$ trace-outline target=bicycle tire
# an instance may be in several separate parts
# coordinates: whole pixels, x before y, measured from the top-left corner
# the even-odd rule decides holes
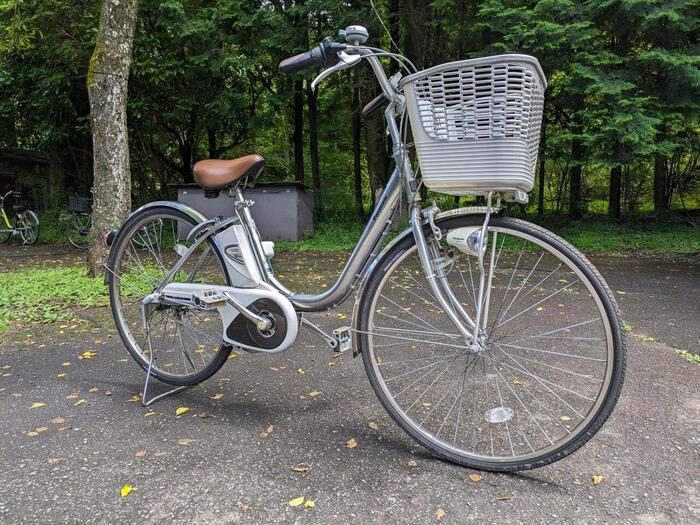
[[[134,347],[135,341],[130,337],[130,333],[119,310],[119,305],[121,301],[117,292],[117,276],[120,270],[120,258],[124,244],[129,241],[131,233],[136,230],[143,221],[151,217],[167,214],[194,226],[198,223],[182,211],[164,206],[159,206],[146,209],[131,216],[120,229],[112,245],[108,263],[107,282],[110,299],[110,305],[115,324],[122,340],[132,357],[144,371],[148,371],[148,362],[140,351]],[[232,350],[232,345],[221,343],[215,356],[208,365],[195,373],[185,376],[168,374],[155,368],[151,368],[151,375],[162,382],[178,386],[186,386],[195,385],[208,379],[220,369],[227,360]],[[223,258],[219,250],[213,249],[221,265],[225,267]],[[229,285],[228,276],[224,273],[223,277]]]
[[[370,318],[376,305],[375,298],[388,274],[403,256],[415,247],[415,241],[412,235],[405,237],[381,257],[363,290],[359,305],[360,316],[357,326],[358,336],[357,341],[370,382],[381,403],[395,422],[414,440],[441,458],[461,465],[484,470],[504,472],[530,469],[540,467],[562,459],[577,450],[595,435],[610,415],[619,397],[625,373],[625,338],[619,309],[609,288],[594,266],[577,250],[563,239],[540,227],[522,220],[500,217],[492,217],[490,226],[516,231],[530,236],[564,254],[590,283],[602,305],[612,334],[613,355],[610,365],[612,369],[610,380],[603,399],[595,413],[584,427],[577,430],[576,435],[557,448],[539,456],[520,461],[490,461],[459,453],[444,445],[437,438],[433,439],[415,429],[415,425],[392,401],[373,361],[373,350],[369,346]],[[483,216],[461,216],[444,219],[436,223],[443,231],[465,226],[477,226],[483,224]],[[425,231],[426,237],[432,234],[426,227]]]

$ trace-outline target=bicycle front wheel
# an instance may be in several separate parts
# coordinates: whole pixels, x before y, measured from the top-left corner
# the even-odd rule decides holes
[[[16,226],[25,245],[33,245],[37,242],[39,234],[39,219],[37,214],[34,211],[28,210],[18,214],[16,217]]]
[[[493,471],[514,471],[542,466],[565,457],[588,441],[608,418],[620,393],[624,374],[624,343],[619,312],[610,290],[593,266],[575,248],[546,230],[521,220],[493,217],[489,226],[485,269],[492,274],[492,286],[483,303],[488,312],[483,343],[471,351],[443,311],[425,279],[412,235],[399,242],[380,260],[361,297],[358,343],[370,381],[383,406],[405,432],[439,456],[463,465]],[[439,244],[450,289],[473,320],[478,296],[477,258],[456,251],[445,242],[446,234],[457,228],[481,225],[484,216],[461,216],[437,223],[445,234]]]

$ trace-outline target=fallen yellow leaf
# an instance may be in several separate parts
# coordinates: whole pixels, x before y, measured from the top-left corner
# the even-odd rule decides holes
[[[152,411],[150,411],[146,413],[145,412],[144,417],[148,417],[156,415],[156,412]]]
[[[321,394],[321,392],[315,390],[308,393],[308,396],[313,398]]]
[[[48,427],[39,427],[34,430],[38,433],[41,433],[48,430]]]
[[[562,416],[560,416],[560,420],[566,422],[571,421],[571,417],[564,415]]]
[[[480,474],[476,473],[472,473],[469,475],[469,479],[474,482],[479,482],[483,480],[483,476]]]
[[[304,501],[304,497],[303,496],[301,497],[295,498],[288,501],[288,505],[293,507],[297,507],[301,505]]]
[[[63,361],[62,366],[65,367],[71,366],[71,363],[69,362],[64,362]]]
[[[369,422],[368,425],[369,428],[374,430],[378,430],[379,426],[376,422]]]
[[[61,460],[58,458],[49,458],[48,461],[48,463],[52,465],[56,464]]]
[[[145,450],[141,450],[143,451],[137,451],[135,454],[134,453],[135,457],[141,458],[145,456],[146,452]]]
[[[188,411],[189,413],[189,408],[187,407],[180,407],[176,409],[176,416],[179,416],[187,413]]]
[[[307,508],[313,508],[315,507],[315,503],[314,500],[306,500],[304,504],[304,507]]]
[[[51,423],[56,425],[61,424],[65,422],[65,419],[61,417],[56,417],[50,420]]]
[[[62,379],[66,377],[66,374],[64,373],[58,373],[56,377],[60,379]]]
[[[302,368],[298,368],[296,372],[300,375],[303,375],[305,372],[306,371]]]
[[[193,440],[188,438],[184,438],[179,440],[178,439],[178,444],[184,446],[186,446],[190,445],[193,441]]]
[[[93,387],[88,390],[89,393],[95,393],[99,391],[100,390],[96,387]]]
[[[592,477],[592,483],[595,485],[597,485],[601,483],[606,479],[604,476],[600,475],[595,475],[593,476]]]
[[[125,497],[130,493],[131,493],[133,489],[132,488],[129,484],[126,484],[122,486],[120,491],[121,497]]]
[[[266,429],[265,432],[268,433],[268,434],[273,432],[274,428],[274,426],[273,425],[269,425]]]
[[[350,449],[352,449],[356,447],[358,443],[357,442],[355,438],[352,438],[346,442],[346,447]]]
[[[86,351],[77,358],[80,359],[92,359],[96,354],[97,356],[97,352],[93,351]]]
[[[28,408],[32,409],[36,409],[41,408],[48,406],[45,403],[41,402],[35,402]]]
[[[32,437],[38,436],[39,434],[40,433],[33,431],[29,431],[31,432],[27,432],[27,436]]]
[[[78,399],[78,394],[74,393],[72,393],[67,396],[66,395],[66,399],[71,400]]]
[[[292,467],[291,470],[298,473],[304,473],[308,472],[309,468],[305,466],[295,466],[297,467]]]
[[[212,401],[213,400],[218,400],[223,398],[223,393],[218,393],[211,396]]]
[[[417,467],[417,463],[416,460],[412,459],[408,461],[407,464],[409,467],[413,468]]]
[[[442,508],[438,508],[436,512],[436,516],[437,520],[442,520],[444,517],[446,513],[445,512]]]

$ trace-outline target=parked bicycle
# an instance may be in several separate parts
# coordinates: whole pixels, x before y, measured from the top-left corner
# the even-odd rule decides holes
[[[71,196],[69,199],[69,213],[63,215],[62,219],[66,224],[66,229],[67,237],[71,245],[79,249],[87,249],[89,245],[89,238],[92,226],[92,206],[93,202],[92,198]],[[141,232],[142,239],[137,239],[133,242],[142,247],[149,243],[159,242],[157,237],[160,235],[160,229],[156,225],[152,225]]]
[[[153,202],[134,211],[112,241],[107,275],[112,311],[121,338],[134,359],[149,375],[172,385],[194,385],[211,377],[226,361],[233,347],[255,353],[279,353],[293,345],[301,326],[313,331],[335,350],[361,355],[372,387],[390,416],[409,436],[442,458],[479,469],[510,471],[539,467],[563,458],[587,442],[607,420],[620,394],[625,369],[624,342],[619,311],[612,293],[593,265],[569,243],[537,225],[503,216],[500,205],[505,201],[526,202],[533,186],[546,80],[537,59],[522,55],[502,55],[448,63],[418,72],[405,56],[364,45],[369,35],[363,26],[351,26],[342,31],[344,43],[327,38],[311,51],[283,60],[279,70],[288,74],[313,66],[327,66],[312,83],[312,89],[331,74],[368,61],[382,91],[364,112],[383,108],[396,166],[360,239],[335,284],[317,295],[293,293],[277,280],[270,265],[274,246],[262,241],[241,189],[260,175],[266,163],[255,154],[232,160],[203,160],[194,165],[195,180],[212,197],[223,191],[234,200],[233,217],[209,219],[178,202]],[[307,313],[332,309],[356,292],[352,326],[327,333],[306,318]],[[420,184],[440,193],[485,196],[485,205],[442,211],[421,201]],[[407,206],[410,225],[384,248],[382,242],[390,226],[400,217],[401,202]],[[142,229],[155,222],[164,233],[158,242],[143,242]],[[381,58],[397,60],[403,72],[387,76]],[[408,151],[414,143],[418,167],[415,172]]]
[[[71,245],[79,249],[87,249],[89,244],[89,236],[92,225],[92,218],[91,214],[92,208],[92,199],[87,197],[79,197],[71,196],[69,199],[69,207],[70,213],[66,220],[66,229],[67,237]]]
[[[24,245],[32,245],[37,242],[39,233],[39,218],[36,212],[30,209],[27,205],[21,204],[13,204],[11,208],[11,217],[5,212],[5,201],[9,198],[13,198],[17,200],[21,199],[21,192],[10,191],[0,197],[0,243],[4,243],[14,236],[20,237]]]

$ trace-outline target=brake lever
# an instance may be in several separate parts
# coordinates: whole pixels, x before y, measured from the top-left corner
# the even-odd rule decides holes
[[[362,59],[362,55],[350,55],[342,51],[337,54],[339,61],[334,65],[324,70],[312,81],[311,86],[312,91],[315,91],[317,86],[326,78],[335,72],[338,71],[349,68],[355,65]]]

